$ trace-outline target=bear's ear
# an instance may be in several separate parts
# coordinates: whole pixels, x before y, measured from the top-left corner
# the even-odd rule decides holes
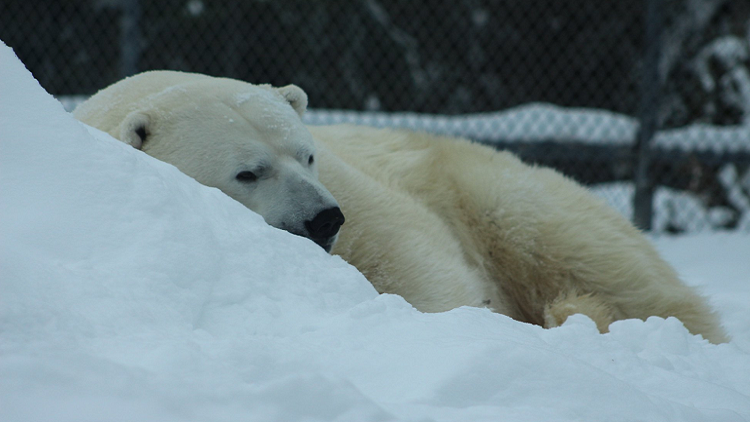
[[[295,85],[291,84],[283,87],[277,88],[277,90],[290,104],[300,117],[302,117],[307,108],[308,102],[308,98],[306,93],[302,89]]]
[[[125,143],[130,145],[137,149],[141,150],[143,146],[151,132],[152,119],[148,114],[142,111],[134,111],[127,115],[120,125],[120,140]]]

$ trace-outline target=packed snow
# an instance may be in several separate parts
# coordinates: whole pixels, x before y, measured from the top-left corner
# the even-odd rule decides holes
[[[587,317],[574,316],[560,328],[547,330],[480,309],[462,308],[439,314],[421,314],[396,295],[379,295],[356,269],[307,240],[267,226],[260,217],[216,190],[200,185],[171,166],[158,161],[74,120],[33,78],[9,48],[0,43],[0,419],[4,421],[534,421],[750,421],[750,236],[739,234],[705,234],[679,238],[655,237],[656,246],[690,283],[707,295],[733,338],[729,344],[714,345],[688,333],[677,319],[630,320],[613,323],[610,333],[601,335]]]

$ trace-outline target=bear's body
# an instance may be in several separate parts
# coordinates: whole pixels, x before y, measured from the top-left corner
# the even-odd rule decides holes
[[[462,140],[406,131],[349,126],[309,127],[313,135],[345,162],[374,179],[388,190],[416,200],[426,213],[437,216],[448,227],[454,243],[459,244],[464,264],[499,289],[500,304],[493,308],[516,319],[549,327],[559,325],[571,314],[582,313],[591,317],[603,332],[612,321],[620,319],[676,316],[690,329],[714,341],[725,339],[716,319],[702,299],[680,281],[674,270],[662,260],[647,239],[628,221],[581,186],[551,169],[526,165],[511,154]],[[348,247],[350,235],[344,227],[333,253],[347,252],[342,248],[362,251],[370,246],[363,239]],[[346,215],[349,204],[332,189]],[[332,182],[322,170],[321,181],[330,188]],[[429,286],[430,280],[412,276],[408,280],[419,280]],[[350,222],[358,217],[349,213]]]
[[[528,166],[509,153],[499,152],[461,139],[445,138],[421,133],[350,126],[309,127],[317,143],[316,161],[321,183],[332,193],[347,219],[332,250],[363,272],[378,291],[399,294],[421,311],[438,312],[461,306],[484,306],[522,321],[550,327],[559,325],[570,315],[581,312],[592,318],[603,332],[613,320],[654,316],[679,318],[690,331],[717,343],[727,340],[716,318],[701,297],[680,281],[673,269],[661,259],[647,240],[625,219],[581,187],[553,170]],[[242,82],[171,72],[148,72],[105,89],[75,111],[76,117],[128,143],[125,116],[154,103],[143,99],[172,90],[194,91],[194,101],[210,107],[212,93],[230,86],[256,87]],[[157,158],[171,163],[203,183],[181,159],[172,160],[170,155],[199,157],[215,153],[219,139],[236,147],[238,143],[270,143],[272,151],[279,137],[248,136],[245,140],[232,136],[226,141],[227,123],[214,116],[209,128],[217,135],[205,143],[192,137],[178,142],[161,139],[186,137],[186,129],[204,120],[200,113],[190,118],[191,110],[174,104],[183,111],[174,114],[168,105],[160,105],[161,120],[178,119],[181,125],[161,124],[152,129],[156,139],[145,139],[161,152]],[[289,88],[276,99],[281,104],[254,106],[251,110],[283,106],[286,99],[299,114],[307,100],[297,91]],[[296,136],[305,137],[295,113],[276,113]],[[266,126],[280,126],[278,120],[268,119]],[[180,127],[159,132],[160,128]]]

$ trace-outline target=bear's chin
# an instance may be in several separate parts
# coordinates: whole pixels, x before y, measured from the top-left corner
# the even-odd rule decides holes
[[[335,234],[337,235],[328,238],[320,239],[310,239],[314,242],[328,253],[330,253],[338,238],[338,234]]]
[[[295,230],[291,229],[282,223],[278,226],[273,226],[296,236],[302,237],[312,241],[316,244],[322,248],[329,254],[338,239],[339,233],[333,236],[322,238],[316,238],[312,237],[307,233],[299,230]]]

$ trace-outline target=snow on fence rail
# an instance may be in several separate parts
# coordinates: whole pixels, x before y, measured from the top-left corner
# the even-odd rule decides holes
[[[459,115],[436,115],[405,112],[393,113],[311,109],[304,116],[305,123],[311,125],[324,125],[348,123],[387,128],[401,128],[426,131],[438,134],[463,137],[489,144],[498,143],[538,143],[542,142],[577,143],[614,146],[629,146],[633,144],[638,128],[638,119],[605,110],[578,108],[567,108],[545,103],[534,103],[496,112]],[[659,131],[654,142],[655,147],[695,152],[713,152],[718,154],[737,153],[750,153],[750,125],[724,127],[701,124],[697,124],[682,128]],[[71,111],[88,97],[84,96],[64,96],[59,98],[66,110]]]
[[[545,103],[533,103],[502,111],[452,116],[405,113],[366,112],[337,110],[310,110],[304,117],[306,124],[317,125],[348,123],[380,127],[397,127],[468,138],[485,143],[540,142],[551,141],[565,143],[580,143],[600,145],[629,146],[633,144],[638,128],[638,119],[604,110],[579,108],[567,108]],[[750,153],[750,125],[725,127],[697,124],[683,128],[659,131],[654,141],[655,147],[688,151],[712,151],[716,153]]]

